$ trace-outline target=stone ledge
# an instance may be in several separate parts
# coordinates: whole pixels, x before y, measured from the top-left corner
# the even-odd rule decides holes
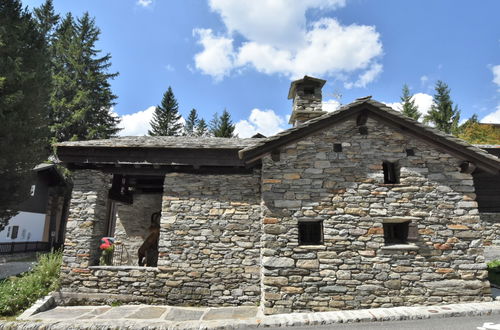
[[[136,266],[126,265],[124,266],[89,266],[88,268],[91,270],[108,270],[112,271],[117,270],[115,271],[126,270],[141,270],[146,272],[147,271],[159,272],[159,271],[158,267],[152,267]]]
[[[416,251],[420,249],[420,247],[416,245],[410,244],[396,244],[392,245],[388,245],[380,247],[381,250],[406,250],[404,251],[412,250]]]

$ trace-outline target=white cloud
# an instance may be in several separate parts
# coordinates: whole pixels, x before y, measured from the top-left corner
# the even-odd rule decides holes
[[[485,123],[500,123],[500,105],[498,105],[495,111],[487,115],[482,119],[481,118],[480,122]]]
[[[379,34],[374,26],[358,25],[342,25],[334,18],[322,18],[314,22],[306,23],[306,11],[310,9],[334,9],[345,5],[345,0],[304,0],[296,2],[291,6],[288,0],[257,0],[249,1],[211,0],[210,5],[213,10],[219,13],[229,33],[222,36],[214,36],[211,29],[195,29],[194,34],[204,49],[195,56],[196,67],[204,73],[212,76],[216,79],[221,79],[235,69],[249,67],[266,74],[282,74],[293,79],[306,75],[343,77],[350,74],[357,75],[358,79],[352,86],[364,87],[382,72],[382,65],[376,61],[383,55],[383,49]],[[244,41],[238,46],[233,46],[235,33],[239,33]]]
[[[327,100],[322,102],[322,107],[323,111],[331,112],[337,110],[340,106],[341,105],[339,101],[332,99]]]
[[[420,77],[420,81],[422,85],[424,85],[428,82],[429,78],[425,75],[424,75]]]
[[[248,40],[254,41],[260,44],[266,44],[278,47],[301,47],[304,43],[304,38],[306,23],[306,11],[311,8],[334,9],[345,6],[345,0],[306,0],[294,1],[292,5],[289,0],[259,0],[245,1],[223,0],[210,0],[209,4],[212,10],[219,13],[230,34],[237,32],[243,36]]]
[[[422,114],[422,117],[426,115],[429,111],[433,103],[433,96],[425,93],[417,93],[413,95],[413,99],[415,100],[415,104],[418,106],[419,110]]]
[[[165,66],[165,70],[172,72],[176,70],[175,69],[172,65],[168,64],[166,65]]]
[[[121,121],[119,127],[123,129],[118,133],[121,136],[140,136],[147,135],[150,128],[151,128],[150,123],[153,117],[156,106],[151,106],[147,108],[147,109],[130,114],[127,114],[120,117]],[[182,116],[179,121],[183,126],[185,122],[185,119]]]
[[[138,5],[144,7],[149,7],[151,4],[152,6],[153,0],[139,0],[135,3]]]
[[[228,75],[233,65],[233,59],[234,55],[232,43],[232,39],[220,36],[214,36],[214,35],[211,29],[193,29],[193,34],[198,37],[198,43],[204,47],[203,51],[195,55],[195,66],[204,73],[212,76],[217,80],[221,80],[224,76]]]
[[[155,106],[151,106],[147,108],[147,109],[130,114],[128,114],[121,116],[121,121],[120,125],[123,129],[119,133],[119,135],[124,136],[135,136],[146,135],[150,127],[150,122],[153,116]]]
[[[500,65],[497,65],[492,67],[493,77],[494,75],[493,81],[499,88],[500,86]]]
[[[285,118],[278,115],[271,109],[263,110],[255,108],[251,111],[251,113],[248,120],[241,120],[235,124],[235,133],[241,138],[245,138],[250,137],[258,133],[260,133],[266,136],[270,136],[275,134],[287,128]]]
[[[378,63],[374,63],[369,69],[360,75],[357,81],[353,83],[349,82],[344,84],[344,86],[348,89],[355,87],[361,88],[362,87],[366,87],[366,85],[374,80],[375,80],[375,78],[379,76],[382,71],[382,65]]]

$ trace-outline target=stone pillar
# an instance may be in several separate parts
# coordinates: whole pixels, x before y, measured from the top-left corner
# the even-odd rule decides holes
[[[67,276],[73,273],[83,273],[88,272],[87,267],[98,263],[99,255],[99,239],[107,234],[107,208],[108,192],[110,187],[112,175],[93,170],[78,170],[73,173],[73,182],[74,184],[69,209],[69,214],[66,229],[66,237],[64,247],[62,273]]]

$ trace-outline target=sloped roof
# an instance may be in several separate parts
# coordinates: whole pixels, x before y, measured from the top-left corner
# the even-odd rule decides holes
[[[241,149],[252,145],[261,140],[258,138],[253,139],[249,138],[245,139],[233,138],[207,137],[166,136],[127,136],[114,138],[98,140],[78,141],[74,141],[62,142],[55,145],[59,148],[70,147],[90,147],[125,148],[150,148],[181,149]]]
[[[247,162],[251,162],[280,147],[306,136],[310,135],[339,121],[359,113],[365,112],[399,128],[410,134],[415,135],[433,144],[443,148],[449,153],[461,158],[475,162],[477,166],[481,167],[491,172],[500,172],[500,159],[479,148],[451,135],[444,133],[437,129],[425,125],[404,115],[400,112],[393,109],[383,103],[373,100],[369,97],[364,97],[356,100],[350,104],[346,105],[335,111],[310,120],[297,126],[281,132],[265,139],[261,139],[252,145],[245,148],[239,151],[239,157]]]

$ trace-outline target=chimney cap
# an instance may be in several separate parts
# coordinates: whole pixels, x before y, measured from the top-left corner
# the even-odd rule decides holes
[[[304,84],[315,86],[322,88],[326,82],[327,81],[322,79],[311,77],[306,75],[301,79],[296,80],[291,83],[288,95],[288,99],[292,99],[294,97],[297,85]]]

